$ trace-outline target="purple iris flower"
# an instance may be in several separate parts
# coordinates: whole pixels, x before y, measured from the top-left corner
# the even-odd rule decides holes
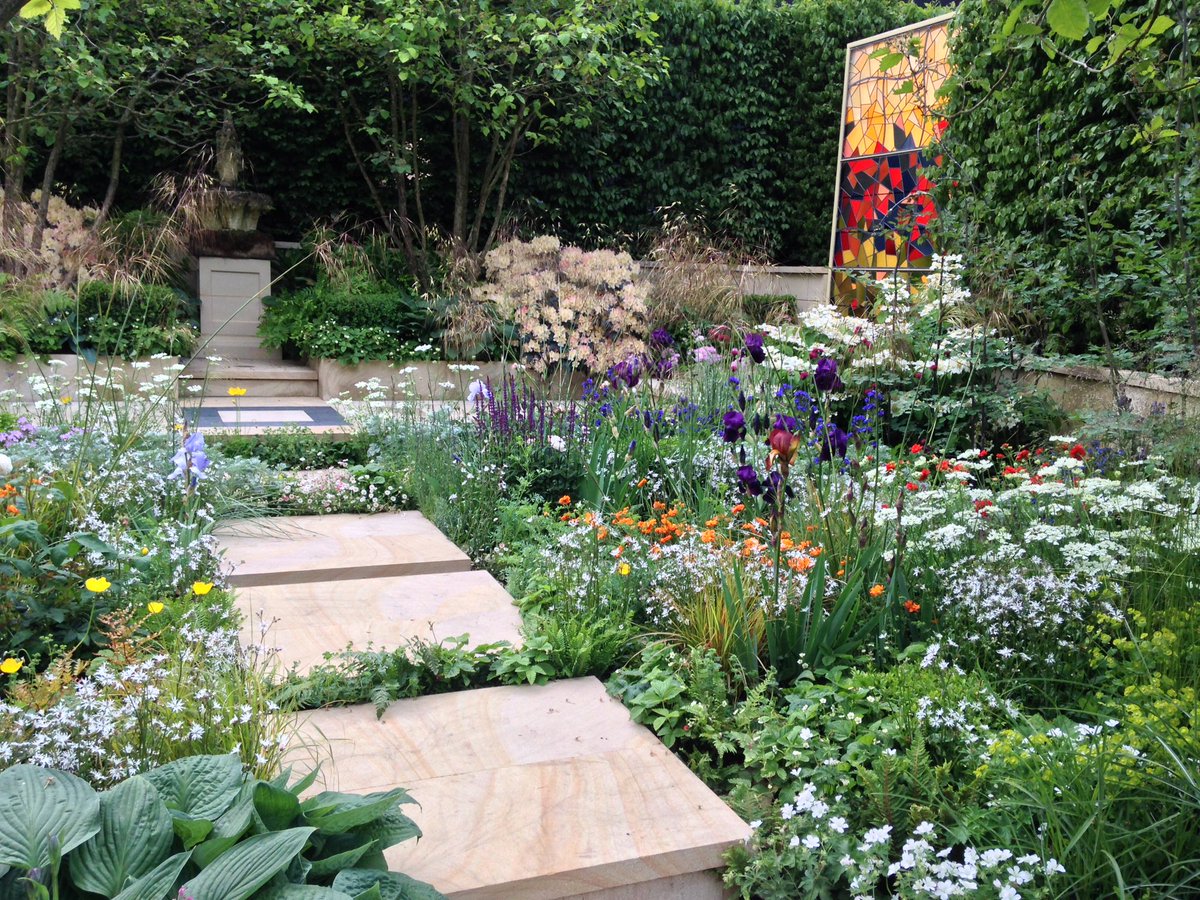
[[[837,361],[830,357],[823,357],[817,364],[813,379],[816,386],[821,390],[827,392],[840,390],[845,386],[838,375]]]
[[[742,490],[752,496],[760,496],[763,490],[762,485],[756,472],[753,466],[749,465],[745,465],[738,468],[737,474]]]
[[[654,345],[665,348],[673,346],[674,342],[672,335],[665,328],[658,328],[651,333],[651,341]]]
[[[755,333],[746,334],[745,341],[745,347],[752,359],[757,363],[761,363],[765,360],[764,337],[761,333]]]
[[[609,372],[610,378],[615,382],[619,381],[625,383],[627,387],[631,389],[639,383],[641,375],[642,363],[641,358],[635,355],[627,358],[616,364]]]
[[[730,410],[723,416],[723,426],[724,430],[723,435],[725,442],[733,443],[744,438],[746,434],[746,429],[744,416],[741,412],[734,410]]]
[[[210,466],[210,461],[205,452],[205,443],[203,434],[196,432],[191,434],[185,439],[181,448],[173,455],[172,460],[175,470],[168,477],[172,480],[187,476],[193,485],[202,478],[205,471]]]
[[[819,461],[830,461],[835,457],[844,459],[848,451],[849,435],[838,426],[834,424],[826,426],[822,439]]]

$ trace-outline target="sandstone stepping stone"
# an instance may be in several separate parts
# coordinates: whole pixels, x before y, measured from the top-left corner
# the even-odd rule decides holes
[[[488,572],[478,571],[239,588],[237,595],[246,622],[242,641],[256,644],[260,639],[259,622],[271,623],[265,642],[280,649],[280,660],[285,668],[297,663],[302,672],[321,662],[325,651],[345,649],[349,643],[361,651],[372,643],[375,649],[394,649],[416,638],[437,642],[468,633],[468,646],[501,641],[520,644],[521,617],[509,594]]]
[[[377,721],[373,707],[359,706],[317,711],[304,721],[300,746],[323,760],[322,777],[325,789],[363,793],[405,786],[421,806],[412,812],[425,837],[388,850],[389,867],[429,882],[452,898],[543,900],[578,897],[593,900],[715,900],[724,896],[718,873],[724,850],[749,838],[750,829],[649,731],[633,722],[620,702],[608,696],[599,680],[588,677],[538,686],[498,687],[398,701]]]
[[[234,567],[228,582],[237,587],[467,571],[471,560],[418,512],[397,512],[366,515],[344,514],[235,520],[222,525],[216,532],[226,558]]]

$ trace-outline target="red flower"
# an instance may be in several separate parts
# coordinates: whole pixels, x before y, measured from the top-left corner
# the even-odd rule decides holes
[[[905,486],[908,491],[914,492],[919,490],[919,486],[915,483],[909,481]]]
[[[903,605],[905,611],[911,614],[917,614],[920,610],[920,605],[910,600],[906,600]]]
[[[914,443],[910,448],[910,452],[915,455],[921,453],[924,448],[923,444],[919,443]]]
[[[1030,454],[1029,450],[1025,449],[1018,452],[1015,457],[1016,461],[1020,462],[1024,461],[1029,458]]]
[[[788,469],[795,459],[801,442],[800,437],[791,433],[785,429],[776,427],[771,432],[768,438],[767,443],[770,448],[767,463],[769,468],[773,462],[778,461],[780,470],[786,475]]]
[[[1087,457],[1087,451],[1081,444],[1077,444],[1069,450],[1069,454],[1073,459],[1082,460]]]
[[[979,499],[974,502],[974,508],[981,516],[986,518],[988,515],[987,508],[995,505],[990,499]]]
[[[922,482],[926,481],[929,477],[931,473],[929,469],[925,468],[919,473],[918,480]]]

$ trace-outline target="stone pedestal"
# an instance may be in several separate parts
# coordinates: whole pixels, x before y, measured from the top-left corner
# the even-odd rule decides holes
[[[232,360],[281,360],[279,350],[264,349],[260,346],[257,330],[262,314],[262,298],[270,295],[271,273],[269,259],[241,259],[201,256],[198,261],[199,271],[199,293],[201,312],[201,338],[197,356],[216,356]]]

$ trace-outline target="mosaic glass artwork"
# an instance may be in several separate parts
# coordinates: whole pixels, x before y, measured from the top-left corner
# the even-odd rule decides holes
[[[928,232],[937,215],[929,172],[941,159],[929,150],[948,126],[940,111],[945,100],[937,95],[949,74],[947,20],[943,18],[850,45],[844,116],[844,135],[840,152],[836,220],[832,256],[835,299],[848,300],[860,293],[854,286],[854,276],[876,278],[929,266],[934,249]]]

